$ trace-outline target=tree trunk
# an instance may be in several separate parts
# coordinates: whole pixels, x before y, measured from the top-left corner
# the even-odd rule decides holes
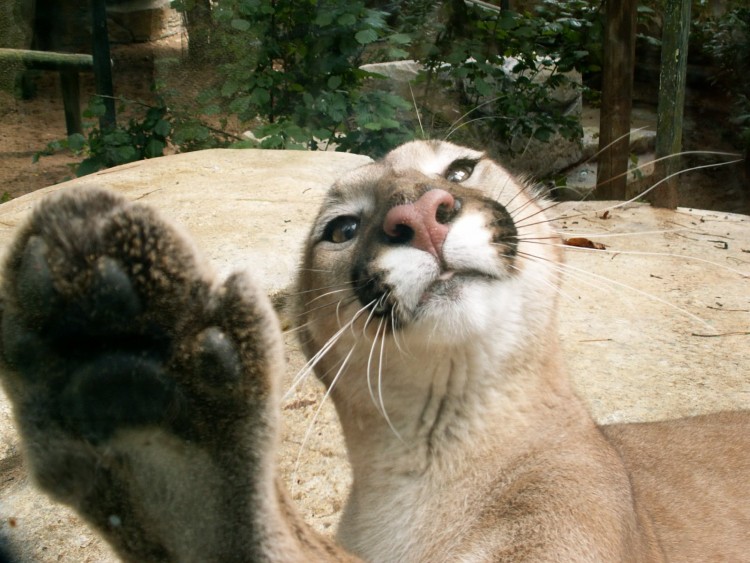
[[[99,118],[100,128],[104,130],[114,128],[116,122],[111,60],[109,44],[106,9],[105,0],[91,0],[93,46],[92,51],[94,66],[95,88],[96,94],[101,96],[105,107],[105,114]]]
[[[204,63],[212,59],[211,49],[213,25],[210,0],[195,0],[191,5],[191,7],[183,12],[183,21],[187,30],[188,36],[188,55],[191,62],[196,63]]]
[[[678,203],[677,175],[681,169],[681,157],[677,156],[682,150],[683,117],[691,8],[691,0],[666,0],[662,39],[661,66],[657,120],[656,157],[665,159],[657,161],[655,168],[655,179],[662,182],[647,196],[653,206],[675,209]]]
[[[632,104],[633,74],[635,51],[637,0],[606,0],[606,17],[601,114],[597,182],[595,197],[602,200],[625,199],[629,150],[630,117]]]

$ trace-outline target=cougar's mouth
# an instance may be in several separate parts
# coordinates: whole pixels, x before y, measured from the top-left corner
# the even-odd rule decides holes
[[[430,314],[426,311],[432,304],[436,305],[457,306],[463,291],[469,282],[484,280],[488,282],[497,281],[497,277],[482,272],[471,270],[447,270],[425,285],[416,301],[409,305],[404,303],[397,297],[395,292],[384,284],[372,284],[378,286],[376,296],[373,295],[371,286],[370,292],[372,305],[370,311],[372,317],[391,319],[386,330],[400,330],[416,321],[424,314]]]
[[[457,298],[461,287],[468,281],[482,279],[490,281],[496,279],[491,275],[481,272],[469,270],[448,270],[444,272],[425,289],[419,301],[420,305],[424,304],[434,297]]]

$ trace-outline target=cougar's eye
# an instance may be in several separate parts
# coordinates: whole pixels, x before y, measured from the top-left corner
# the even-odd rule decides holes
[[[327,224],[323,234],[323,240],[338,244],[343,243],[352,239],[356,236],[359,224],[359,218],[352,216],[341,216],[334,219]]]
[[[453,162],[444,173],[444,177],[450,182],[456,183],[460,183],[466,180],[471,176],[478,161],[473,159],[460,159]]]

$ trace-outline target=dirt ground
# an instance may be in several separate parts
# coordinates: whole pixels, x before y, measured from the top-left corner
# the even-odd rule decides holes
[[[64,139],[67,135],[58,73],[38,70],[35,74],[36,96],[29,100],[18,99],[8,92],[0,91],[0,196],[4,201],[75,177],[74,166],[83,159],[66,152],[41,157],[37,163],[33,162],[34,155],[45,148],[49,142]],[[178,35],[155,42],[127,45],[112,45],[114,96],[122,96],[129,100],[147,103],[154,102],[153,84],[156,80],[165,81],[158,73],[159,61],[176,58],[182,55],[182,39]],[[80,73],[82,110],[94,92],[93,74]],[[187,91],[197,89],[200,82],[196,77],[193,88],[188,84],[179,84],[180,90],[187,95]],[[127,113],[118,113],[118,122],[127,119]],[[177,76],[170,76],[173,86],[178,86]],[[84,128],[95,123],[84,118]]]
[[[32,162],[34,155],[45,148],[49,142],[65,138],[66,131],[59,81],[56,73],[39,71],[36,76],[36,96],[29,100],[18,99],[8,92],[0,91],[0,202],[74,177],[73,166],[82,159],[66,152],[41,157],[37,163]],[[199,73],[176,72],[177,66],[168,62],[179,60],[184,52],[183,37],[176,35],[156,42],[112,46],[113,71],[115,95],[146,103],[154,102],[153,85],[156,81],[168,90],[189,97],[196,95],[205,82]],[[741,163],[687,173],[680,178],[680,206],[750,214],[750,187]],[[736,152],[726,141],[717,116],[704,108],[709,104],[697,103],[686,112],[685,150],[723,151]],[[85,102],[94,93],[93,78],[90,74],[81,74],[81,99]],[[711,161],[708,157],[691,157],[683,162],[684,167],[701,166]],[[230,133],[239,134],[245,129],[237,124]],[[127,119],[127,108],[124,113],[118,113],[118,120]]]

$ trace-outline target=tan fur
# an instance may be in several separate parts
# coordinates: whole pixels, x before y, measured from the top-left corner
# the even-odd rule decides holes
[[[278,379],[282,367],[280,330],[265,296],[242,274],[221,282],[196,258],[190,243],[150,210],[98,190],[66,193],[46,201],[19,234],[5,266],[3,286],[2,379],[13,405],[32,472],[43,489],[78,510],[129,561],[445,561],[740,561],[750,551],[750,414],[726,413],[670,422],[598,427],[571,388],[561,356],[556,324],[560,260],[559,239],[543,215],[545,202],[480,153],[446,143],[421,142],[404,145],[379,162],[354,171],[332,187],[313,226],[300,271],[296,304],[302,345],[335,400],[355,477],[336,543],[313,533],[298,516],[276,473]],[[423,219],[428,227],[410,237],[399,230]],[[430,217],[435,194],[447,194]]]

